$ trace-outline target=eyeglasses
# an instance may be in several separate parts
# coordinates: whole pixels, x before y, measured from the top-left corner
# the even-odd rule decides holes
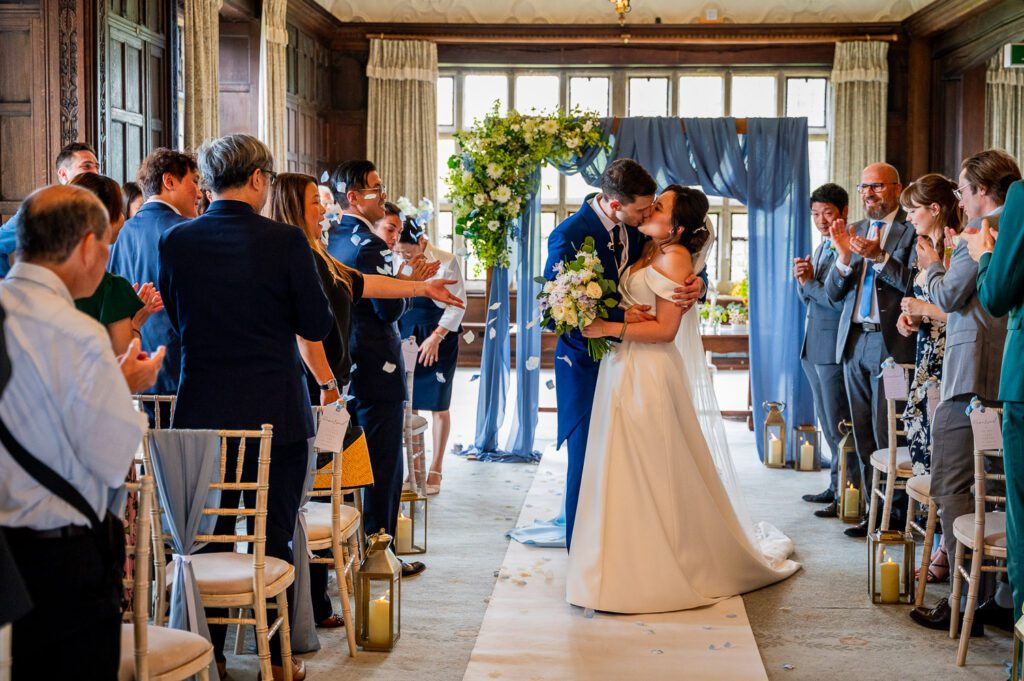
[[[969,183],[968,184],[962,185],[953,190],[953,194],[958,201],[963,199],[963,191],[971,186]]]
[[[858,192],[863,193],[869,192],[872,193],[878,193],[882,191],[885,186],[899,184],[896,182],[877,182],[873,183],[861,183],[856,186]]]
[[[386,185],[382,184],[376,187],[360,189],[354,189],[351,191],[364,192],[368,192],[364,195],[364,199],[370,200],[378,198],[378,195],[386,198],[388,194]]]
[[[276,181],[277,177],[277,173],[271,170],[267,169],[261,169],[261,170],[265,176],[266,174],[269,184],[273,185]]]

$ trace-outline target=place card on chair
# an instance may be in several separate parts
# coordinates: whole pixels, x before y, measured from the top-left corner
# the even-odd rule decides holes
[[[978,451],[1001,450],[1003,446],[1000,424],[1000,414],[995,410],[987,410],[983,408],[974,408],[970,413],[970,418],[974,440],[974,448]]]
[[[882,366],[882,375],[884,390],[886,398],[899,400],[908,398],[908,389],[905,375],[903,367],[895,363],[889,364],[888,362]]]
[[[350,418],[344,402],[339,401],[333,405],[329,405],[324,409],[319,422],[314,443],[314,448],[326,452],[341,452],[344,447],[344,440]]]

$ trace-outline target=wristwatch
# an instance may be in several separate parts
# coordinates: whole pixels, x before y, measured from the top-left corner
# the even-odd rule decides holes
[[[336,378],[333,377],[325,383],[318,386],[321,391],[336,391],[338,388],[338,382]]]

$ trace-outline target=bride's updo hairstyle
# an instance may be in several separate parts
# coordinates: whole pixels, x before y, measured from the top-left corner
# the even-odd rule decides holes
[[[709,201],[701,190],[674,184],[666,187],[664,191],[673,193],[674,198],[671,216],[672,230],[668,238],[658,244],[659,248],[663,248],[668,245],[679,244],[686,248],[693,255],[698,254],[711,236],[704,222],[709,209]]]

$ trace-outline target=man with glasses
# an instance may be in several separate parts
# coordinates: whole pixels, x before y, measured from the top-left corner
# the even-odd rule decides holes
[[[847,228],[845,220],[835,220],[829,233],[837,253],[836,261],[825,282],[828,298],[843,305],[836,345],[836,361],[842,363],[853,423],[856,448],[862,464],[862,489],[869,494],[872,477],[871,454],[888,446],[886,402],[880,376],[882,362],[890,356],[898,363],[914,363],[916,339],[902,336],[897,330],[901,301],[913,282],[911,265],[915,249],[915,232],[898,202],[902,187],[898,172],[890,164],[876,163],[864,169],[858,189],[867,218]],[[844,531],[850,537],[866,537],[868,526],[866,514],[859,524]],[[898,527],[905,503],[894,497],[891,526]]]
[[[214,200],[203,215],[170,228],[159,240],[160,288],[170,324],[181,341],[181,369],[174,423],[175,428],[257,430],[264,424],[273,425],[267,505],[266,555],[293,563],[291,543],[303,495],[314,430],[304,369],[295,338],[321,342],[335,323],[308,243],[301,229],[261,216],[275,177],[272,156],[266,145],[250,135],[237,134],[207,141],[197,152],[198,169]],[[223,669],[226,625],[209,625],[217,663]],[[279,635],[271,640],[271,659],[277,679],[283,674]],[[255,482],[258,456],[246,456],[242,480]],[[235,517],[226,515],[217,521],[216,534],[234,534]],[[223,491],[221,501],[223,508],[238,508],[239,492]],[[299,681],[305,676],[302,665],[293,661],[292,679]],[[245,506],[251,509],[255,493],[245,491]],[[289,616],[294,615],[296,598],[289,598]],[[229,545],[216,543],[211,550],[228,550]]]
[[[374,485],[363,491],[364,528],[369,533],[383,529],[394,538],[396,531],[403,476],[402,440],[406,394],[405,373],[397,322],[406,310],[406,301],[402,299],[363,298],[353,305],[351,333],[349,341],[352,362],[349,410],[354,425],[364,428],[374,476]],[[340,221],[332,223],[328,233],[328,252],[340,262],[365,274],[390,276],[393,256],[387,243],[373,231],[374,224],[383,219],[388,211],[397,212],[397,208],[386,203],[387,189],[373,163],[367,160],[354,160],[341,163],[331,175],[330,186],[337,204],[342,210]],[[403,575],[409,577],[424,571],[423,562],[403,563]]]

